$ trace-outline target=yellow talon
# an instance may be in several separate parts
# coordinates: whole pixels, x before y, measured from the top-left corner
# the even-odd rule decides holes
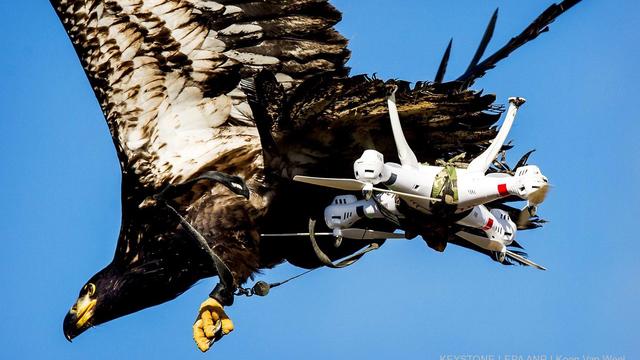
[[[234,325],[225,312],[223,307],[219,302],[212,298],[208,298],[201,305],[199,309],[198,317],[193,326],[193,337],[198,347],[202,352],[206,352],[215,341],[219,339],[219,337],[226,335],[234,330]]]

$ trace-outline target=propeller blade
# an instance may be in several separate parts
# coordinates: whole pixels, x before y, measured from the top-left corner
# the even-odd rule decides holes
[[[343,238],[361,240],[391,239],[405,239],[405,234],[385,232],[372,230],[353,228],[341,229]]]
[[[306,233],[282,233],[264,234],[259,235],[262,237],[305,237],[310,235],[308,232]],[[315,236],[332,236],[335,234],[331,233],[314,233]]]
[[[529,202],[530,203],[534,205],[538,205],[544,202],[548,193],[550,187],[549,185],[545,185],[541,187],[541,188],[534,192],[530,194],[528,198]]]
[[[373,190],[375,191],[389,193],[395,194],[401,197],[411,198],[414,199],[419,200],[423,200],[439,202],[442,200],[440,199],[434,198],[418,195],[401,192],[393,190],[377,188],[374,187]]]
[[[488,249],[489,240],[485,237],[480,236],[468,233],[464,231],[460,231],[455,234],[463,239],[468,241],[476,245],[485,249]],[[520,255],[506,249],[506,256],[510,257],[520,263],[542,270],[547,270],[543,267]]]
[[[522,210],[519,215],[517,223],[517,227],[518,229],[522,229],[526,228],[527,224],[529,223],[529,219],[536,215],[537,208],[538,207],[527,202],[527,205]]]
[[[304,183],[326,187],[349,191],[359,191],[363,190],[367,183],[358,180],[352,179],[328,178],[314,177],[296,175],[293,180]],[[440,199],[432,198],[424,196],[412,194],[391,190],[373,187],[372,190],[379,192],[391,193],[399,196],[418,200],[437,201],[441,201]]]
[[[353,228],[348,228],[346,229],[342,229],[341,232],[343,238],[358,240],[369,240],[392,239],[406,239],[405,235],[400,233],[392,233],[373,230]],[[305,237],[311,235],[307,231],[302,233],[281,233],[261,234],[261,237]],[[314,233],[315,236],[335,236],[335,234],[331,232],[326,232],[322,233]]]
[[[527,205],[522,209],[518,218],[517,225],[518,229],[525,229],[529,223],[529,219],[537,215],[537,207],[544,202],[551,186],[547,184],[536,191],[530,194],[528,200]]]
[[[296,175],[292,180],[299,182],[315,185],[332,188],[349,191],[361,191],[365,187],[366,183],[354,179],[332,178],[327,178],[304,176]]]
[[[440,83],[443,81],[447,68],[452,46],[452,43],[453,39],[450,39],[450,40],[443,56],[435,77],[434,82],[436,83]]]
[[[540,270],[547,270],[546,268],[542,266],[537,264],[530,260],[522,256],[507,250],[505,255],[515,260],[528,266],[530,266],[536,268]]]
[[[481,248],[488,250],[495,251],[497,250],[491,247],[491,241],[485,236],[481,236],[469,233],[465,231],[457,231],[455,235]]]

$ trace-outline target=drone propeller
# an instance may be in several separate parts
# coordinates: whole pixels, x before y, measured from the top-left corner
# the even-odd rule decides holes
[[[373,230],[354,228],[348,228],[346,229],[341,229],[340,233],[343,238],[357,240],[369,240],[392,239],[406,239],[405,234],[399,233],[393,233]],[[307,233],[281,233],[279,234],[261,234],[261,237],[285,237],[308,236],[311,234]],[[314,233],[315,236],[335,236],[334,232],[325,232],[323,233]]]
[[[506,256],[526,265],[536,268],[540,270],[547,270],[546,268],[520,255],[515,253],[508,250],[506,252]]]
[[[537,208],[545,199],[549,191],[550,185],[545,185],[535,192],[530,195],[526,206],[522,210],[518,218],[517,224],[518,228],[524,228],[529,223],[529,219],[535,216],[537,212]]]
[[[482,248],[486,248],[489,243],[489,238],[469,233],[465,231],[460,231],[454,234],[465,240]],[[543,266],[539,265],[528,259],[520,255],[508,250],[504,254],[504,255],[522,264],[536,268],[542,270],[547,270]]]
[[[547,184],[545,184],[545,185],[541,187],[536,191],[530,194],[528,198],[530,204],[537,205],[543,203],[548,193],[549,189],[551,185]]]
[[[343,238],[352,239],[368,240],[385,239],[406,239],[405,234],[397,233],[392,233],[372,230],[355,228],[341,229],[342,236]]]
[[[527,226],[529,222],[532,217],[536,216],[537,208],[537,206],[533,205],[527,204],[521,211],[518,218],[517,224],[517,228],[519,229],[523,229]]]
[[[363,182],[355,179],[333,178],[327,178],[303,176],[298,175],[292,180],[304,183],[343,190],[350,191],[363,191],[370,190],[380,192],[396,194],[401,197],[419,200],[438,201],[442,200],[434,198],[412,194],[391,190],[374,187],[369,183]]]

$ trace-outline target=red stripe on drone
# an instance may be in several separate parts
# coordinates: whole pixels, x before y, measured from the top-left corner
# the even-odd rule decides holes
[[[498,191],[501,196],[505,196],[509,195],[506,184],[499,184],[498,187]]]
[[[491,229],[494,222],[493,219],[490,218],[487,223],[483,228],[483,230],[487,230]]]

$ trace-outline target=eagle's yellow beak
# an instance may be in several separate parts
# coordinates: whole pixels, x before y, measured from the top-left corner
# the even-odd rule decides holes
[[[93,296],[95,291],[95,285],[89,284],[94,287],[91,288],[82,296],[78,298],[77,302],[73,305],[64,319],[63,328],[65,337],[70,341],[89,327],[90,327],[89,320],[92,318],[97,301]]]
[[[95,307],[96,301],[95,299],[90,299],[86,296],[78,300],[76,304],[76,318],[77,316],[76,327],[81,328],[90,319],[93,314],[93,308]]]

